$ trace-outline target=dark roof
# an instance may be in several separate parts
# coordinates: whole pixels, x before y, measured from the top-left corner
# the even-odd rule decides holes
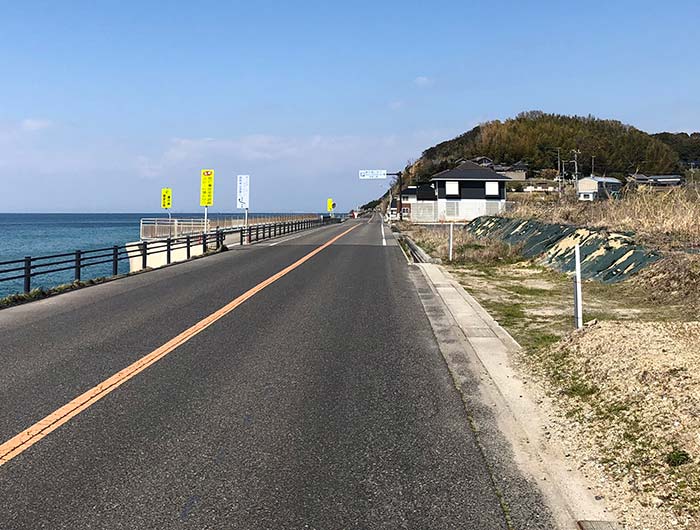
[[[417,200],[422,201],[431,200],[435,200],[437,199],[436,195],[435,190],[430,184],[426,183],[421,185],[417,187]]]
[[[404,195],[416,195],[417,190],[415,186],[411,186],[402,190],[401,194]]]
[[[684,176],[678,175],[654,175],[634,174],[630,176],[639,184],[665,185],[669,185],[682,184],[685,180]]]
[[[488,165],[489,164],[493,163],[493,160],[485,156],[480,156],[473,158],[472,161],[480,165],[482,165],[485,161]]]
[[[511,170],[526,170],[526,172],[529,168],[529,164],[522,160],[520,160],[511,166]]]
[[[467,161],[461,163],[455,168],[437,173],[431,179],[431,181],[440,180],[466,180],[489,181],[506,181],[511,180],[510,178],[499,174],[489,168],[481,166],[473,162]]]

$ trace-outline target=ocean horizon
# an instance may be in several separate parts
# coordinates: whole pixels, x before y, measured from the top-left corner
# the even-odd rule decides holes
[[[140,218],[168,218],[167,213],[160,212],[154,213],[143,213],[0,213],[0,262],[19,260],[27,256],[36,257],[109,247],[140,240]],[[32,279],[32,288],[39,287],[47,288],[73,281],[72,270],[39,276]],[[111,265],[105,264],[84,269],[84,279],[111,275]],[[0,298],[23,290],[22,280],[0,282]],[[243,219],[244,213],[216,213],[209,214],[210,219],[223,218]],[[249,218],[253,219],[257,217],[295,215],[290,213],[262,212],[249,213]],[[172,213],[174,218],[203,218],[202,211],[195,213]],[[124,261],[119,263],[119,273],[128,272],[128,263]]]

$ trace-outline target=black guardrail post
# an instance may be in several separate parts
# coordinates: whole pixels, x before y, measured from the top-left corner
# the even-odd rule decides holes
[[[207,234],[205,233],[203,233],[202,238],[202,252],[204,255],[207,251]]]
[[[24,258],[24,292],[28,294],[31,290],[31,263],[32,259],[29,255]]]
[[[189,234],[187,235],[186,236],[186,258],[189,260],[191,257],[191,238]]]
[[[145,241],[144,240],[141,246],[142,248],[142,269],[146,269],[147,267],[147,257],[148,253],[147,242]]]
[[[244,244],[244,231],[242,228],[239,230],[240,238],[240,245],[243,246]]]
[[[171,239],[169,236],[166,241],[166,264],[170,264],[171,262],[171,252],[172,244]]]
[[[81,254],[82,254],[80,250],[76,250],[75,253],[75,270],[74,275],[75,281],[80,281],[81,279]]]
[[[115,276],[118,274],[118,267],[119,251],[119,247],[115,245],[114,247],[113,245],[112,262],[112,275]]]

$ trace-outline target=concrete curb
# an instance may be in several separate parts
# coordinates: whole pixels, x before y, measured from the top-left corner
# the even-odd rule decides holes
[[[523,473],[531,477],[545,498],[560,529],[578,529],[583,521],[603,523],[611,518],[600,496],[596,498],[587,482],[567,459],[561,447],[546,436],[547,418],[514,369],[510,356],[521,347],[441,265],[422,263],[413,266],[419,268],[445,314],[436,317],[435,301],[431,302],[430,312],[425,299],[421,298],[457,387],[461,391],[459,382],[468,377],[477,377],[480,381],[481,399],[491,407],[498,423],[498,428],[511,445],[516,463]],[[460,332],[456,334],[462,344],[456,348],[446,339],[442,343],[440,337],[447,327]],[[462,396],[466,407],[475,396]],[[620,528],[611,523],[607,523],[609,528]],[[465,374],[465,370],[472,370],[471,374]]]

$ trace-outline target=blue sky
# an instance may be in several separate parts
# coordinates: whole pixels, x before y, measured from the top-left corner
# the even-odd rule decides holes
[[[97,1],[0,3],[0,211],[158,211],[160,187],[168,185],[174,189],[174,211],[198,211],[199,168],[212,167],[217,171],[214,212],[235,209],[235,174],[251,173],[251,206],[254,211],[316,211],[324,209],[326,197],[334,197],[342,211],[380,195],[384,183],[358,181],[358,168],[398,169],[433,144],[461,133],[482,121],[508,118],[525,109],[619,119],[649,132],[700,130],[699,3],[687,1],[525,2],[464,0],[444,2],[163,2]]]

